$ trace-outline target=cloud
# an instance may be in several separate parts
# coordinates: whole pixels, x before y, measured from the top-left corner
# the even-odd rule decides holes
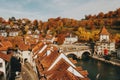
[[[79,19],[84,18],[84,15],[93,14],[98,14],[100,12],[105,12],[105,13],[112,10],[112,11],[118,9],[116,8],[120,8],[120,4],[119,6],[120,0],[1,0],[0,7],[0,16],[5,18],[8,19],[8,18],[13,16],[17,18],[23,18],[25,17],[31,19],[38,19],[47,20],[48,18],[55,17],[59,17],[59,16],[63,17]]]
[[[66,11],[62,12],[62,16],[65,17],[65,16],[68,17],[78,19],[84,18],[85,15],[94,14],[92,15],[97,14],[100,12],[104,12],[105,13],[109,11],[113,11],[117,9],[118,8],[120,8],[120,4],[119,6],[120,1],[110,0],[102,0],[96,1],[98,0],[93,0],[91,1],[90,1],[86,3],[80,5],[78,4],[74,7],[73,7]]]

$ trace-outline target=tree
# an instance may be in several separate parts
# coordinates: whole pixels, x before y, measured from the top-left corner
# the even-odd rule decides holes
[[[120,8],[116,10],[117,16],[118,17],[120,17]]]
[[[0,23],[3,23],[5,21],[1,16],[0,19]]]
[[[57,38],[58,36],[58,43],[59,45],[64,43],[65,38],[65,34],[64,34],[60,33],[62,34],[58,34]]]
[[[33,25],[38,27],[38,20],[35,19],[33,22]]]
[[[86,29],[81,27],[79,27],[77,32],[76,30],[76,34],[78,35],[80,41],[89,41],[91,34],[90,32],[86,31]]]
[[[97,17],[99,18],[103,18],[104,17],[104,13],[102,12],[100,12]]]
[[[92,17],[91,13],[90,15],[86,16],[88,15],[85,15],[85,19],[88,20],[92,18]]]
[[[100,30],[96,29],[97,30],[92,30],[91,35],[91,39],[94,41],[98,41],[99,39],[99,34]]]

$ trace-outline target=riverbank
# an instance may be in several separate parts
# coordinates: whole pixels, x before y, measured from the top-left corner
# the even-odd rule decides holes
[[[117,66],[119,66],[120,68],[120,60],[114,59],[106,60],[102,57],[99,57],[95,55],[91,56],[91,58],[101,61],[107,63]]]
[[[99,79],[98,80],[120,80],[120,67],[116,66],[106,62],[106,63],[102,61],[97,59],[98,60],[91,58],[87,59],[83,60],[83,59],[77,61],[76,65],[78,66],[82,66],[84,70],[87,70],[89,74],[89,78],[92,80],[97,80],[96,78],[98,74],[99,75]]]

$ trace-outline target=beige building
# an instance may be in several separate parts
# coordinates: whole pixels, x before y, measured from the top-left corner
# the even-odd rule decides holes
[[[98,56],[99,55],[103,56],[105,53],[105,48],[107,50],[107,54],[111,54],[112,51],[115,51],[115,42],[110,39],[110,34],[105,27],[103,27],[100,32],[100,38],[98,42],[96,42],[95,48],[95,52]]]

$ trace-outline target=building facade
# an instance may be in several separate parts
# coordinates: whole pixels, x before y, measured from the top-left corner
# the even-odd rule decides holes
[[[0,53],[0,72],[2,73],[0,77],[0,80],[9,80],[11,76],[10,72],[11,72],[10,57],[11,59],[10,55],[4,54],[5,53]]]
[[[65,44],[70,44],[74,43],[78,41],[78,37],[77,36],[73,36],[70,34],[69,36],[65,37],[64,45]]]
[[[100,34],[100,38],[99,41],[96,42],[95,47],[95,54],[102,56],[111,54],[112,50],[114,53],[115,49],[115,42],[110,39],[110,34],[104,26],[101,30],[99,36]]]

